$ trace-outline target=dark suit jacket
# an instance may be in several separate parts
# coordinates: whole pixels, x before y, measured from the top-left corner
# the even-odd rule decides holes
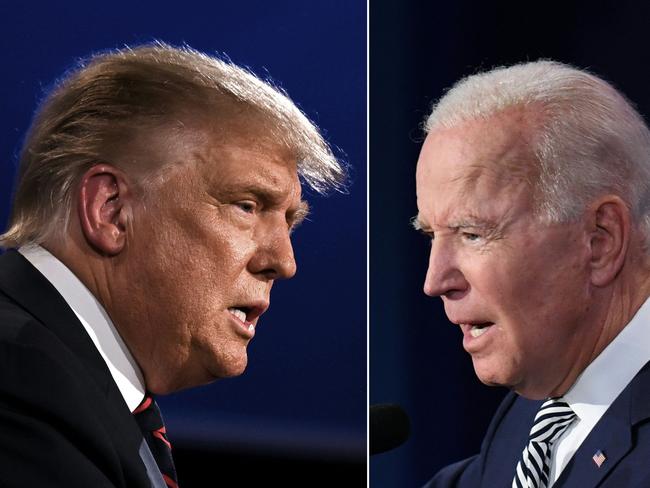
[[[105,363],[74,313],[52,285],[19,253],[10,251],[0,257],[0,487],[77,487],[82,488],[113,487],[138,488],[151,486],[139,453],[142,436]]]
[[[582,488],[603,487],[611,488],[650,487],[650,363],[647,363],[613,403],[576,452],[553,486]],[[444,468],[425,487],[491,488],[510,487],[518,461],[525,445],[537,411],[542,402],[524,399],[511,392],[504,400],[497,411],[488,429],[479,455]],[[599,469],[592,458],[599,449],[607,458]]]

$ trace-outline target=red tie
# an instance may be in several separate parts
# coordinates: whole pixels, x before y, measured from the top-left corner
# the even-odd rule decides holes
[[[166,431],[159,409],[155,401],[151,396],[147,394],[142,402],[133,413],[137,422],[162,474],[163,479],[169,488],[178,488],[177,478],[171,451],[171,444],[167,438]]]

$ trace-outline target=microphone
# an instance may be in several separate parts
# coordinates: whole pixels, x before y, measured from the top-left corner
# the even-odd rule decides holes
[[[382,453],[398,447],[406,441],[410,434],[410,422],[408,417],[404,410],[399,405],[393,404],[379,404],[370,406],[370,455]]]

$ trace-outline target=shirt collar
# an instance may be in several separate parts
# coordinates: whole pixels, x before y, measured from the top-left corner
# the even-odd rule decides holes
[[[145,393],[144,380],[141,370],[122,339],[104,308],[94,296],[69,268],[44,248],[37,245],[22,246],[18,251],[56,288],[78,318],[105,362],[129,409],[133,412],[143,400]]]
[[[637,312],[632,319],[605,349],[592,361],[579,377],[569,391],[564,395],[564,399],[574,411],[580,420],[595,424],[618,396],[640,370],[650,359],[650,299],[648,299]]]

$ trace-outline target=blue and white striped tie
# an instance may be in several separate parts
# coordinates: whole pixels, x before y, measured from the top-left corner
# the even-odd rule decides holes
[[[533,426],[529,435],[529,442],[522,452],[522,456],[517,466],[515,475],[512,484],[512,488],[544,488],[548,486],[550,466],[550,458],[552,445],[565,431],[575,418],[575,414],[568,405],[560,398],[551,398],[542,404],[535,418]]]

